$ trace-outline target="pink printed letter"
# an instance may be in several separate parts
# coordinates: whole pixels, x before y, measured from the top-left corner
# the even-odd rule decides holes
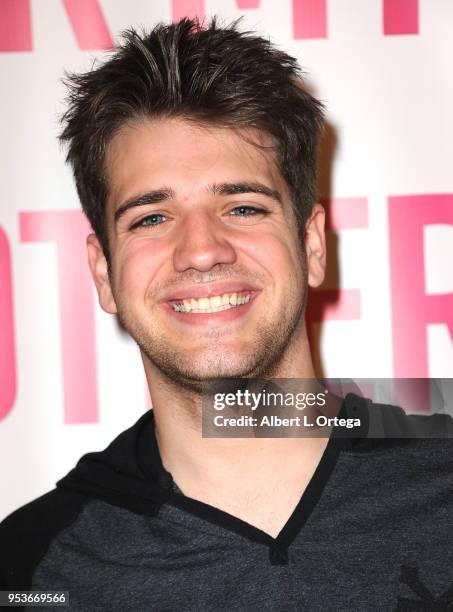
[[[314,357],[319,371],[320,357],[316,352],[313,340],[313,324],[327,320],[357,320],[361,318],[361,297],[359,289],[325,289],[321,288],[310,292],[308,301],[307,314],[307,329],[314,352]],[[366,198],[335,198],[326,203],[326,208],[329,214],[330,220],[328,231],[335,231],[348,228],[364,228],[368,226],[368,203]]]
[[[260,8],[261,0],[236,0],[236,4],[240,10],[247,9],[256,9]]]
[[[76,37],[79,48],[83,50],[106,49],[111,49],[114,45],[108,27],[106,23],[100,6],[97,0],[64,0],[64,5]]]
[[[326,0],[292,0],[293,16],[293,23],[294,39],[300,39],[327,38],[327,11]]]
[[[406,35],[419,33],[419,19],[418,0],[383,0],[383,25],[384,35]]]
[[[7,52],[28,51],[32,51],[32,36],[30,6],[30,0],[0,0],[0,52]]]
[[[65,416],[65,423],[83,423],[96,422],[98,418],[97,378],[93,293],[93,288],[86,261],[85,239],[90,229],[83,212],[76,210],[45,212],[28,212],[20,213],[20,224],[21,240],[25,242],[56,242],[57,250],[59,288],[61,315],[61,337]]]
[[[6,417],[12,409],[16,393],[16,362],[14,332],[13,297],[10,251],[7,236],[1,227],[0,229],[0,346],[0,420]]]
[[[185,17],[193,18],[198,17],[199,19],[203,19],[205,15],[205,4],[204,0],[172,0],[172,20],[175,22]]]
[[[76,37],[79,48],[83,50],[108,49],[113,47],[113,42],[98,0],[63,0],[64,6]],[[32,51],[32,34],[30,0],[0,0],[0,51]]]
[[[425,284],[423,229],[425,225],[453,224],[453,194],[443,195],[430,195],[389,197],[389,228],[392,304],[394,376],[398,378],[429,378],[428,367],[427,329],[428,323],[442,323],[446,324],[453,338],[453,294],[437,295],[426,295]]]

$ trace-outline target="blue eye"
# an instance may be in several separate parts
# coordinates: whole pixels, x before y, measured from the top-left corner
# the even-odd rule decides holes
[[[229,212],[233,216],[244,217],[248,217],[255,216],[258,214],[263,214],[267,212],[260,208],[255,207],[251,206],[247,206],[243,205],[245,206],[240,206],[233,209]]]
[[[150,226],[153,227],[159,225],[165,221],[166,219],[165,215],[160,214],[156,213],[147,216],[142,219],[133,225],[130,229],[134,229],[138,227]]]

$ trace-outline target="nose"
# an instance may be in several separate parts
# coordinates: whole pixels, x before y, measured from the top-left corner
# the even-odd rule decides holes
[[[204,211],[191,211],[181,220],[178,234],[178,238],[173,257],[175,270],[183,272],[189,269],[206,272],[218,264],[233,264],[236,260],[236,253],[226,234],[227,230],[218,219],[214,218]]]

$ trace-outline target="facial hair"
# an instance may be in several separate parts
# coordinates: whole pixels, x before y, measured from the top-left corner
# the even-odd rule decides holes
[[[304,315],[307,289],[306,261],[302,253],[301,262],[303,283],[289,284],[284,304],[277,310],[270,308],[258,321],[254,318],[253,323],[255,327],[252,339],[244,349],[238,354],[230,349],[219,349],[224,331],[214,329],[208,335],[204,335],[212,345],[211,351],[204,350],[202,356],[197,359],[196,353],[184,351],[156,326],[142,324],[117,295],[116,302],[119,322],[134,340],[148,360],[173,384],[198,393],[201,392],[201,382],[216,378],[232,378],[253,377],[270,378],[274,375],[286,352]],[[232,278],[241,278],[241,280],[254,280],[239,270],[219,264],[210,273],[209,278],[204,274],[201,281],[197,272],[196,277],[184,278],[184,282],[214,282]]]

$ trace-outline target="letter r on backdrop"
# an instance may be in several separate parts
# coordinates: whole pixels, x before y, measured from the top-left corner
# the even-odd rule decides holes
[[[427,325],[437,323],[441,323],[446,325],[453,340],[453,293],[428,295],[425,288],[424,241],[424,227],[430,225],[453,225],[453,194],[436,194],[432,195],[419,195],[397,196],[389,198],[389,221],[390,275],[392,298],[393,358],[393,371],[395,378],[429,378]],[[411,399],[411,408],[421,410],[430,404],[427,395],[429,388],[425,385],[424,392],[414,393]]]
[[[393,308],[392,308],[394,376],[398,378],[429,377],[428,366],[427,325],[431,323],[444,323],[448,328],[453,339],[453,293],[431,295],[427,295],[425,289],[424,238],[423,234],[425,226],[442,224],[453,225],[453,194],[415,195],[389,197],[390,276]]]

